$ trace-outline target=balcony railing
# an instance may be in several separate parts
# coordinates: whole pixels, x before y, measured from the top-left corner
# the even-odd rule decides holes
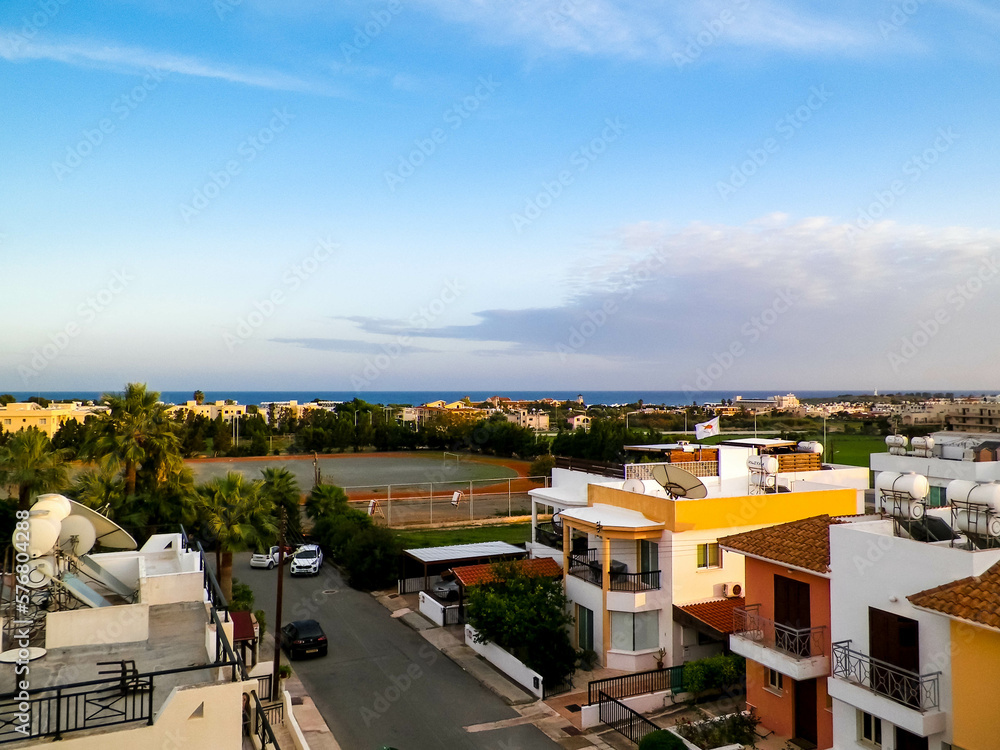
[[[939,671],[923,675],[907,670],[852,649],[850,640],[833,643],[833,676],[869,689],[896,702],[922,712],[939,708]]]
[[[651,590],[658,590],[660,587],[660,571],[647,571],[635,573],[627,573],[611,572],[610,590],[614,591],[633,592],[639,592]]]
[[[588,582],[598,586],[602,586],[602,568],[598,558],[598,550],[594,549],[589,549],[584,552],[578,552],[570,555],[569,574]]]
[[[791,656],[797,659],[802,659],[825,655],[826,626],[797,629],[778,623],[759,614],[759,605],[750,605],[744,608],[734,608],[734,634]]]
[[[550,523],[538,524],[535,529],[535,542],[560,550],[563,548],[563,536],[561,532],[556,532],[554,525]]]

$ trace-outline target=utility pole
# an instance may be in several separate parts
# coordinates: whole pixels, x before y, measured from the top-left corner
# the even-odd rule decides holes
[[[272,689],[271,700],[276,702],[280,696],[279,675],[279,670],[281,654],[281,632],[283,589],[283,574],[285,539],[285,511],[284,506],[279,506],[280,510],[277,572],[278,576],[276,599],[276,615],[274,627],[274,652],[272,681],[271,685]]]

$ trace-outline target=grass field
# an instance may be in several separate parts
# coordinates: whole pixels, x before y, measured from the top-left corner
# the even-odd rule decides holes
[[[856,466],[869,466],[869,457],[871,453],[879,453],[887,451],[883,436],[852,434],[830,431],[827,435],[827,446],[822,458],[826,462],[844,464]],[[709,438],[702,442],[707,445],[713,445],[725,440],[747,438],[748,434],[725,434],[717,437]],[[817,433],[805,433],[805,440],[816,440],[822,442],[823,438],[822,432]],[[760,431],[759,436],[770,438],[778,437],[777,433]]]
[[[396,534],[405,548],[416,548],[473,543],[491,541],[502,541],[514,544],[528,542],[530,534],[530,524],[502,524],[504,525],[446,529],[429,529],[397,530]]]

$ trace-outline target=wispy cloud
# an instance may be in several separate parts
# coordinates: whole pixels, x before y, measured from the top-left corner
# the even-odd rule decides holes
[[[36,42],[14,31],[0,28],[0,58],[10,62],[41,60],[58,62],[77,67],[105,69],[132,74],[150,69],[192,77],[217,80],[254,87],[329,95],[337,95],[336,91],[325,85],[317,85],[281,72],[244,69],[231,66],[221,66],[192,57],[136,47],[89,40],[63,40],[52,42]]]
[[[305,338],[273,338],[269,340],[275,343],[288,344],[319,351],[328,351],[349,354],[372,354],[381,352],[384,348],[378,343],[349,339],[313,337]],[[393,347],[403,354],[426,353],[433,351],[429,349],[411,346],[404,346],[393,343]]]

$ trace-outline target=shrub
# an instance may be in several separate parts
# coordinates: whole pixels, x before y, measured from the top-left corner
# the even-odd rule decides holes
[[[254,604],[254,593],[252,589],[249,585],[241,583],[234,579],[232,586],[232,594],[229,608],[233,611],[252,611]]]
[[[752,709],[745,713],[736,713],[721,717],[693,723],[688,720],[679,720],[675,727],[677,732],[686,739],[696,745],[707,750],[711,748],[740,743],[747,747],[756,748],[757,735],[756,730],[760,720]]]
[[[542,476],[551,477],[551,472],[555,464],[555,457],[549,454],[539,456],[535,461],[530,464],[528,471],[528,475],[534,477]]]
[[[598,656],[596,652],[590,649],[586,649],[584,650],[580,650],[577,655],[577,664],[580,670],[585,671],[592,671],[598,661]]]
[[[261,609],[256,609],[253,613],[257,621],[259,629],[259,636],[261,637],[265,636],[267,623],[266,618],[266,612]]]
[[[684,665],[683,679],[686,690],[693,693],[699,693],[706,690],[723,689],[741,682],[745,675],[745,660],[742,656],[721,654],[715,656],[693,661]]]
[[[350,586],[364,590],[373,590],[387,587],[396,580],[398,573],[398,559],[401,545],[394,533],[384,526],[369,525],[357,531],[345,544],[341,558]]]
[[[650,733],[644,737],[638,746],[638,750],[685,750],[685,746],[683,741],[673,733],[666,730],[658,730]]]

